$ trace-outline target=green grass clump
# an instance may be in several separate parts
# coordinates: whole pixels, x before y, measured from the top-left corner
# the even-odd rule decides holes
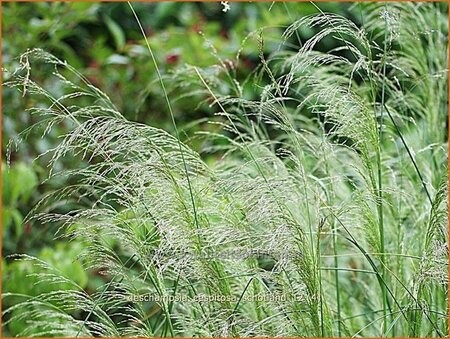
[[[6,85],[42,99],[30,111],[41,119],[22,135],[43,127],[45,135],[57,123],[71,128],[56,148],[43,155],[52,169],[49,180],[63,175],[74,182],[45,196],[30,216],[61,225],[59,234],[84,244],[78,258],[87,270],[95,269],[107,276],[107,283],[91,294],[51,265],[40,276],[43,282],[73,284],[71,289],[50,291],[33,298],[20,294],[22,300],[4,311],[4,324],[27,318],[27,327],[19,336],[130,336],[239,337],[270,336],[323,337],[360,336],[383,337],[440,337],[448,335],[447,135],[447,15],[441,3],[366,3],[352,7],[363,18],[361,26],[341,16],[328,13],[304,16],[291,24],[280,37],[278,52],[267,56],[264,51],[266,27],[247,36],[259,46],[260,65],[249,80],[260,93],[259,100],[248,100],[230,67],[211,46],[218,63],[214,69],[187,65],[170,74],[161,74],[149,43],[145,40],[162,88],[174,133],[125,119],[107,96],[69,65],[41,50],[30,50],[21,56],[22,67],[12,74]],[[199,133],[206,147],[195,151],[177,125],[171,107],[173,88],[184,89],[179,95],[202,94],[217,113],[210,122],[222,126],[219,133]],[[61,86],[48,90],[33,81],[31,65],[36,63],[52,64]],[[64,157],[80,157],[85,165],[62,171],[59,165]],[[341,47],[323,52],[323,39],[335,39]],[[220,93],[220,82],[229,82],[235,93]],[[309,29],[316,33],[303,42],[297,32]],[[61,213],[58,201],[74,207]],[[218,159],[211,164],[203,159],[212,154]]]

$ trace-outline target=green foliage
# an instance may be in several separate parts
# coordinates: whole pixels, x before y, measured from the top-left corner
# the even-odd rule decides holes
[[[29,203],[31,196],[34,192],[38,183],[38,179],[36,174],[32,168],[23,163],[15,163],[13,167],[8,167],[3,162],[2,167],[2,230],[4,238],[11,239],[11,234],[14,234],[15,242],[24,233],[24,217],[21,212],[20,207]],[[9,230],[13,227],[14,231]]]
[[[102,15],[116,51],[100,42],[96,57],[135,69],[143,59],[151,72],[138,75],[150,80],[139,97],[138,106],[148,103],[149,114],[156,112],[169,118],[161,125],[132,120],[124,105],[107,95],[113,92],[105,83],[110,73],[105,69],[106,78],[90,79],[66,62],[42,49],[31,49],[21,55],[19,68],[7,72],[5,85],[31,100],[34,125],[15,138],[29,138],[36,129],[57,137],[54,148],[43,153],[51,170],[48,180],[56,188],[46,194],[32,212],[35,222],[59,226],[59,235],[73,241],[78,261],[71,265],[58,259],[58,250],[42,250],[40,259],[7,264],[6,274],[25,280],[23,272],[35,272],[34,277],[58,284],[58,288],[33,291],[35,298],[10,302],[4,314],[6,327],[15,334],[47,336],[226,337],[331,337],[354,336],[385,337],[441,337],[447,335],[448,294],[447,180],[447,49],[446,4],[429,3],[357,4],[347,16],[327,13],[310,3],[307,14],[294,18],[288,7],[274,3],[270,8],[277,22],[285,12],[291,21],[289,27],[260,27],[270,10],[262,5],[242,4],[242,11],[257,12],[254,33],[231,30],[238,45],[228,50],[222,37],[202,45],[219,32],[217,24],[205,24],[204,36],[187,32],[173,40],[164,38],[165,33],[176,37],[177,26],[143,39],[149,50],[127,40],[127,24],[106,10]],[[177,9],[192,9],[194,5],[166,3],[156,7],[155,27],[172,17]],[[93,291],[82,272],[102,273],[106,280]],[[180,64],[166,65],[162,50],[179,48]],[[186,125],[196,108],[207,115],[192,134],[192,126]],[[243,57],[257,56],[252,69],[241,68]],[[44,79],[34,75],[35,69],[51,73]],[[190,13],[177,16],[180,21],[190,22]],[[124,55],[132,44],[137,56]],[[26,327],[15,328],[24,317],[28,319]],[[14,284],[7,280],[3,285],[12,290]],[[221,300],[201,301],[198,296]]]
[[[19,256],[20,260],[8,264],[5,260],[2,263],[3,305],[7,307],[17,305],[23,307],[29,312],[41,312],[45,313],[45,309],[53,305],[51,298],[47,301],[40,300],[40,296],[56,291],[63,293],[72,289],[74,285],[80,288],[87,288],[88,276],[81,264],[76,258],[82,250],[80,244],[58,243],[52,248],[48,247],[43,248],[35,259],[28,256]],[[26,336],[28,327],[22,308],[13,307],[6,313],[7,317],[6,323],[9,336]],[[45,326],[37,325],[38,331],[45,329]],[[63,319],[57,323],[64,325]],[[70,276],[70,280],[66,279]]]

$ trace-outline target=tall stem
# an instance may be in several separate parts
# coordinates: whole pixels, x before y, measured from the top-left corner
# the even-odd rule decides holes
[[[338,336],[341,337],[341,313],[340,296],[339,275],[339,270],[338,272],[339,265],[338,261],[337,240],[337,229],[336,224],[333,219],[332,223],[333,243],[334,265],[335,269],[336,267],[335,276],[336,293],[337,311],[338,332]]]
[[[379,124],[379,131],[377,157],[378,177],[378,199],[377,204],[379,223],[380,245],[380,251],[381,253],[380,258],[382,265],[382,277],[386,282],[385,257],[385,246],[384,227],[383,208],[382,173],[381,147],[382,143],[383,121],[384,115],[385,93],[386,62],[387,50],[387,36],[388,32],[387,21],[387,6],[385,2],[384,9],[384,22],[385,24],[383,58],[382,80],[381,103],[381,112]],[[384,322],[383,323],[383,333],[385,333],[387,329],[387,324],[386,320],[387,314],[387,292],[385,287],[382,290]]]

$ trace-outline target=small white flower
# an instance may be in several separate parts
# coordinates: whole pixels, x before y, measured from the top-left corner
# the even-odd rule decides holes
[[[226,12],[230,10],[230,6],[228,1],[221,1],[221,5],[225,8],[222,9],[223,12]]]

